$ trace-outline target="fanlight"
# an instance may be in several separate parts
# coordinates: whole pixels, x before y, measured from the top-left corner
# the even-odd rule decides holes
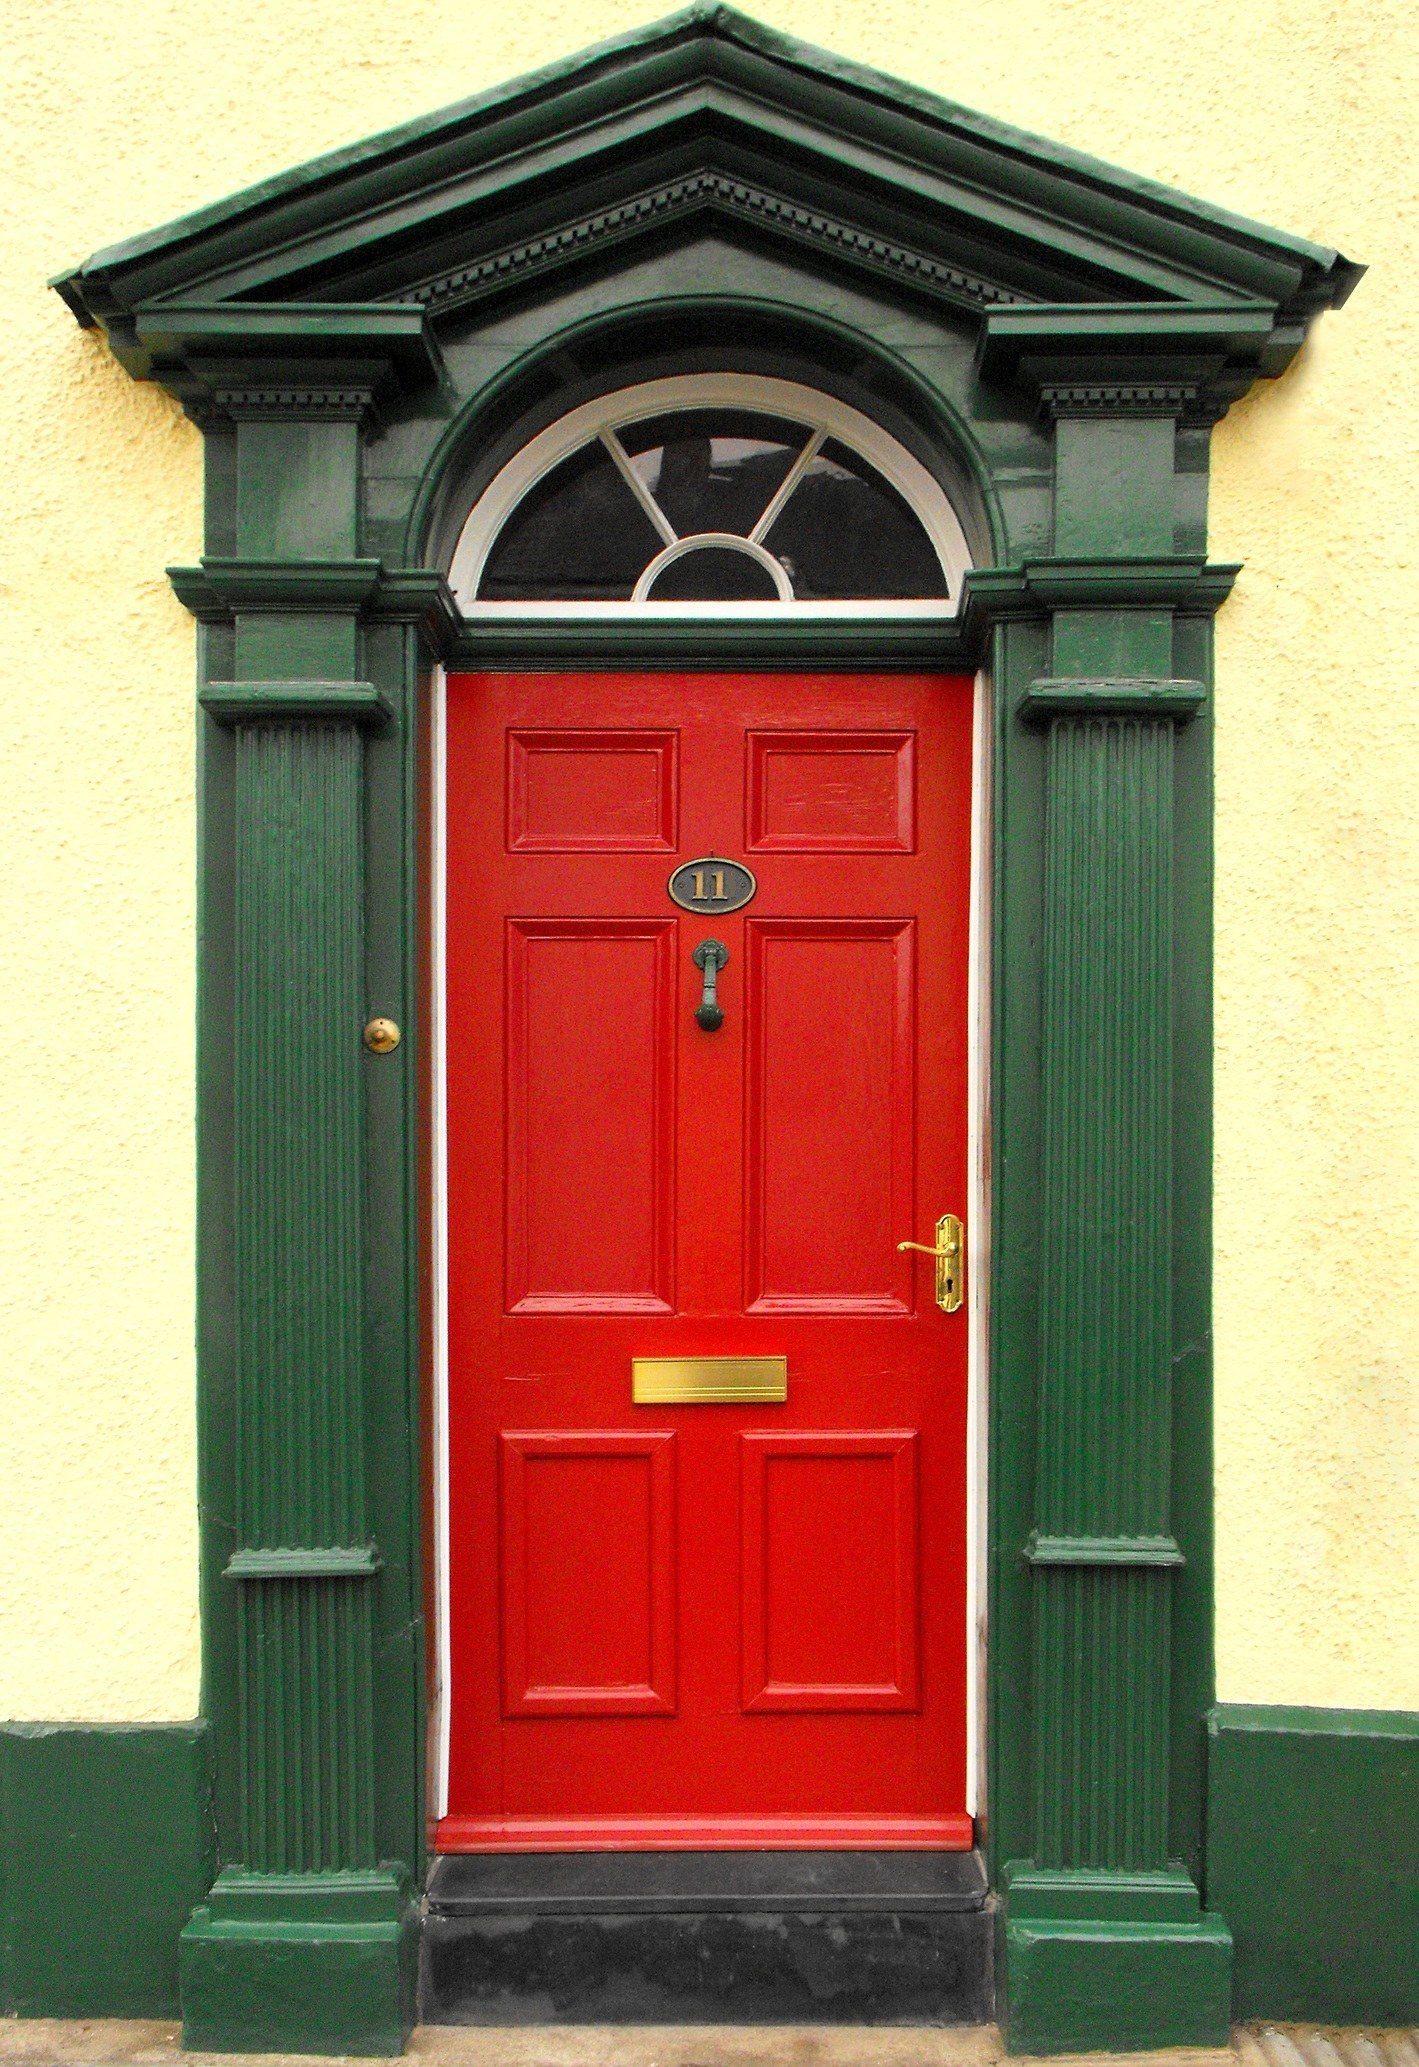
[[[725,375],[663,380],[589,404],[551,426],[505,467],[473,509],[454,557],[451,580],[466,610],[565,610],[814,608],[944,612],[955,606],[968,556],[959,522],[938,483],[912,455],[857,410],[792,383]]]

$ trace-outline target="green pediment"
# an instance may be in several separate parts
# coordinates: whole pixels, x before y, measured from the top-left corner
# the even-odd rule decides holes
[[[1080,323],[1096,343],[1101,379],[1123,352],[1169,379],[1181,363],[1233,392],[1289,362],[1313,313],[1344,300],[1363,270],[1333,251],[1259,225],[776,33],[722,4],[699,4],[564,62],[273,178],[176,222],[100,252],[53,283],[83,324],[102,324],[120,358],[137,377],[167,380],[194,361],[343,362],[360,354],[402,385],[434,373],[440,324],[582,270],[614,266],[646,248],[712,234],[794,252],[802,264],[871,279],[892,293],[957,310],[978,323],[986,378],[1045,377],[1061,353],[1080,379]]]

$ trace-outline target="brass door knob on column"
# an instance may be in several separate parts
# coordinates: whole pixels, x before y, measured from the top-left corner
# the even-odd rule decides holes
[[[374,1053],[383,1054],[391,1052],[399,1045],[402,1038],[401,1030],[396,1022],[386,1017],[373,1017],[367,1023],[363,1031],[364,1045]]]

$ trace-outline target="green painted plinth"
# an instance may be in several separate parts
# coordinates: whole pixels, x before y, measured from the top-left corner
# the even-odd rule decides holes
[[[315,1884],[323,1877],[272,1879],[263,1890],[245,1884],[234,1899],[219,1879],[212,1902],[195,1910],[180,1939],[180,1970],[184,2047],[198,2051],[313,2053],[386,2056],[401,2053],[414,2021],[417,1977],[417,1916],[401,1891],[390,1885],[384,1903],[370,1899],[375,1876],[369,1875],[362,1901],[349,1885],[335,1889],[335,1900],[321,1901]]]
[[[1003,1935],[1003,1987],[1006,2042],[1009,2052],[1035,2054],[1141,2050],[1172,2046],[1225,2045],[1230,2033],[1232,1939],[1222,1919],[1205,1914],[1190,1923],[1143,1923],[1120,1920],[1030,1919],[1006,1922]]]

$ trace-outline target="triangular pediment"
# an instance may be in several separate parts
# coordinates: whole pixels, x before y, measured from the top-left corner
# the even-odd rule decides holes
[[[803,262],[988,319],[1002,335],[1052,310],[1095,310],[1096,318],[1201,316],[1257,371],[1279,371],[1315,311],[1343,300],[1361,270],[1334,252],[1255,224],[782,36],[725,6],[698,5],[565,62],[279,176],[177,222],[99,253],[55,284],[82,322],[101,322],[132,372],[158,378],[200,339],[203,352],[253,348],[250,330],[309,335],[309,350],[344,349],[366,320],[408,354],[446,320],[583,269],[610,266],[645,245],[715,232],[791,251]]]

